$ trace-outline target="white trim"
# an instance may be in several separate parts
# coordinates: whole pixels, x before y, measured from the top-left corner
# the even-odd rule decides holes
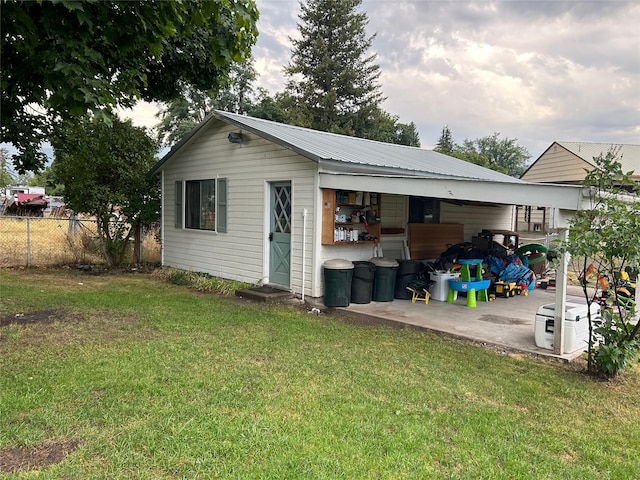
[[[322,237],[323,200],[322,190],[319,187],[319,176],[315,174],[313,187],[315,191],[314,200],[314,220],[312,242],[312,264],[311,297],[319,297],[321,294],[321,285],[323,285],[321,277],[323,272],[320,264],[322,251],[322,245],[321,241]]]
[[[269,238],[271,215],[271,193],[270,195],[271,187],[271,181],[265,178],[263,185],[263,203],[264,207],[263,220],[263,229],[262,233],[263,243],[263,265],[262,284],[269,284],[270,251],[270,243]]]
[[[584,200],[581,186],[565,185],[514,183],[449,179],[395,176],[340,174],[319,173],[319,188],[352,189],[354,184],[366,185],[366,190],[404,195],[425,196],[454,201],[459,200],[511,205],[533,205],[549,207],[556,207],[569,210],[581,210]]]
[[[296,229],[297,217],[295,213],[295,201],[294,178],[289,179],[291,180],[284,180],[283,182],[289,181],[290,191],[290,230],[291,228],[290,239],[289,264],[289,283],[288,287],[290,291],[295,292],[295,282],[293,265],[294,267],[294,259],[296,252],[296,242],[297,238],[295,233]]]

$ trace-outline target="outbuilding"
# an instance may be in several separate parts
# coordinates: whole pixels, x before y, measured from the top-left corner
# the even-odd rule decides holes
[[[268,285],[289,291],[302,297],[322,297],[324,293],[322,266],[329,259],[361,261],[377,256],[420,259],[435,258],[450,245],[463,241],[470,242],[478,232],[503,232],[506,240],[515,223],[516,205],[527,204],[552,208],[553,228],[563,229],[576,210],[582,209],[584,198],[580,186],[530,183],[431,150],[384,143],[307,129],[221,111],[214,111],[157,163],[150,173],[162,175],[162,262],[164,266],[207,273],[220,278]],[[564,302],[564,288],[558,288],[558,302]]]

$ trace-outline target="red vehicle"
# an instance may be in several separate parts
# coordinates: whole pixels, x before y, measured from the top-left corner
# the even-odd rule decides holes
[[[6,202],[5,213],[9,215],[22,216],[32,216],[42,217],[45,209],[49,207],[49,202],[47,196],[44,194],[18,193],[11,197],[7,197]]]

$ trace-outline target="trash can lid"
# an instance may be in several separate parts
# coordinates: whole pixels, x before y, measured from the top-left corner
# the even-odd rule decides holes
[[[323,267],[329,269],[352,269],[355,267],[351,261],[343,259],[331,259],[324,262]]]
[[[396,260],[382,257],[374,257],[369,260],[373,263],[377,266],[382,267],[396,267],[399,265],[397,261]]]

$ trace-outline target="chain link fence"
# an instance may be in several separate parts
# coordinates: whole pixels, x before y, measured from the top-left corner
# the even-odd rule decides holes
[[[97,222],[93,219],[32,217],[0,216],[0,267],[40,267],[85,264],[103,264],[104,260],[101,254],[98,241]],[[152,229],[143,234],[142,243],[142,262],[151,264],[160,263],[160,247],[157,232]],[[133,241],[129,258],[133,259]]]

